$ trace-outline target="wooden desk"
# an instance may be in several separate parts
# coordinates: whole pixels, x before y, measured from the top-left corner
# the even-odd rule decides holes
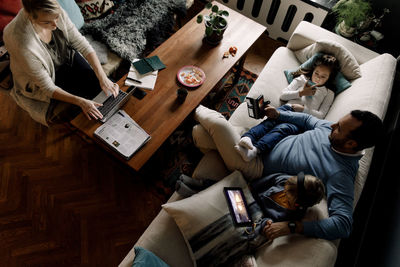
[[[218,3],[213,2],[230,13],[228,19],[228,27],[225,32],[222,42],[217,46],[211,46],[203,41],[205,28],[204,24],[198,24],[195,17],[156,49],[149,56],[158,55],[165,65],[166,69],[159,71],[157,81],[153,91],[147,91],[147,95],[141,100],[132,97],[123,108],[141,127],[151,135],[151,140],[143,147],[128,161],[121,158],[113,152],[119,158],[135,170],[139,170],[162,144],[181,123],[200,103],[220,80],[246,52],[266,29],[266,27]],[[190,89],[185,102],[179,106],[176,100],[176,90],[181,86],[177,80],[176,75],[179,69],[185,65],[195,65],[203,69],[206,75],[206,81],[196,89]],[[91,138],[95,140],[104,147],[107,147],[94,137],[93,133],[100,123],[95,121],[90,121],[82,114],[81,114],[71,122],[77,128]],[[236,46],[238,50],[236,56],[222,59],[223,53],[232,46]],[[118,83],[123,91],[128,88],[124,84],[126,75]],[[210,10],[203,10],[201,14],[209,14]]]

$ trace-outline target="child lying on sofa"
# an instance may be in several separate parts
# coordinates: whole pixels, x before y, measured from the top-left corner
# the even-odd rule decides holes
[[[198,266],[217,266],[226,265],[230,266],[234,262],[240,257],[244,255],[254,253],[257,248],[269,240],[277,237],[274,232],[282,227],[274,227],[275,222],[281,222],[289,225],[290,231],[279,235],[294,233],[296,225],[294,221],[300,220],[304,215],[307,208],[319,203],[325,194],[325,189],[321,180],[313,176],[300,173],[296,176],[292,176],[284,174],[278,173],[259,179],[251,184],[252,193],[256,201],[249,204],[249,213],[254,223],[252,227],[235,227],[231,215],[227,214],[205,228],[195,235],[190,241],[191,247],[199,250],[212,246],[210,250],[196,261]]]
[[[325,117],[334,99],[334,93],[324,85],[331,84],[331,80],[334,78],[339,67],[337,59],[333,56],[325,54],[315,61],[312,70],[303,70],[301,69],[292,75],[296,78],[284,89],[280,98],[288,103],[278,108],[278,110],[287,110],[308,113],[320,119]],[[235,147],[238,152],[245,161],[251,161],[259,153],[271,151],[276,144],[286,136],[299,133],[298,127],[292,124],[279,124],[276,120],[266,119],[243,135],[239,142]]]

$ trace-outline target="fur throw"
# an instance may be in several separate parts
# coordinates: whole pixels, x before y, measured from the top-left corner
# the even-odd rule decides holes
[[[122,58],[132,61],[136,58],[143,57],[146,49],[152,49],[168,38],[175,22],[174,15],[176,13],[184,15],[186,12],[186,0],[127,0],[116,8],[114,12],[109,14],[103,18],[86,23],[80,31],[84,34],[88,34],[92,35],[94,39],[106,44],[110,49]]]

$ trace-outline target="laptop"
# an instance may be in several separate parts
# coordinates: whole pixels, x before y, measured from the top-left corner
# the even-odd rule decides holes
[[[112,95],[108,96],[102,91],[92,100],[98,103],[103,104],[103,106],[98,107],[98,109],[101,113],[103,116],[103,118],[98,120],[104,123],[105,122],[113,115],[128,101],[130,96],[132,95],[136,88],[135,86],[132,86],[128,88],[126,92],[119,90],[119,93],[116,98]]]

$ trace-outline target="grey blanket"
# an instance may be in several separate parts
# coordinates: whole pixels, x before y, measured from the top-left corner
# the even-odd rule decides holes
[[[186,9],[186,0],[126,0],[113,12],[104,17],[85,24],[80,31],[84,34],[88,34],[92,35],[94,39],[106,44],[111,50],[123,58],[131,61],[136,58],[143,57],[146,50],[150,49],[158,45],[168,37],[174,25],[174,13],[185,15]]]

